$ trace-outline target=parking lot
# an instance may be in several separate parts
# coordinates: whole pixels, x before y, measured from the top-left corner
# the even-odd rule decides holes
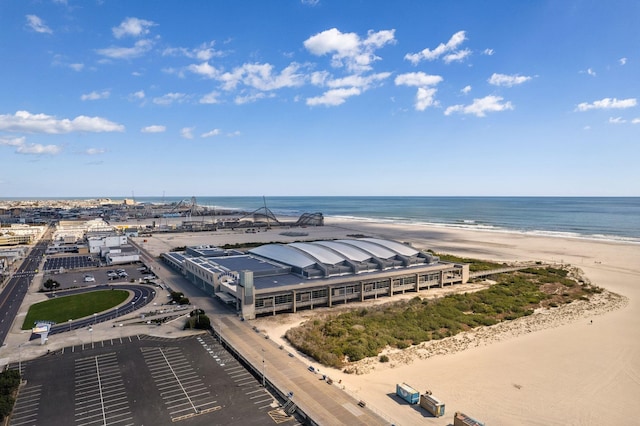
[[[26,385],[20,388],[14,413],[9,424],[13,426],[30,425],[129,425],[182,423],[195,426],[216,424],[235,425],[263,425],[283,423],[293,426],[298,424],[294,418],[287,416],[277,402],[246,369],[209,334],[173,339],[144,336],[123,337],[64,348],[41,358],[21,363]],[[10,368],[19,367],[15,363]]]
[[[56,281],[60,284],[57,290],[88,286],[109,284],[126,283],[133,281],[137,282],[144,281],[145,277],[153,281],[155,275],[146,269],[142,270],[144,266],[140,263],[131,264],[106,266],[91,268],[85,268],[81,270],[70,270],[64,269],[62,274],[57,270],[46,273],[43,282],[50,278]],[[119,274],[117,270],[123,270],[126,274]],[[93,280],[87,280],[86,276],[91,276]],[[115,275],[110,276],[110,273]]]

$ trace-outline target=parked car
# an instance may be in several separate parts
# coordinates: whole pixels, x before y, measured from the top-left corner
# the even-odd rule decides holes
[[[87,274],[84,277],[84,282],[95,282],[95,279],[93,275]]]

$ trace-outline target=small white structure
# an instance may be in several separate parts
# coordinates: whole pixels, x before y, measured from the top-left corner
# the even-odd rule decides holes
[[[130,246],[121,246],[123,247],[115,248],[104,247],[100,249],[101,257],[104,258],[107,265],[114,265],[132,263],[138,262],[140,259],[140,255],[138,251],[134,247]]]
[[[111,236],[96,237],[92,237],[88,238],[89,250],[90,253],[100,253],[102,248],[106,247],[109,248],[115,248],[127,245],[128,239],[126,235],[109,235]]]

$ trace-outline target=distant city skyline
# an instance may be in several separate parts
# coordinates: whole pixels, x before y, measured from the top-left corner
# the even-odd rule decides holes
[[[640,6],[638,2],[383,1],[313,0],[206,2],[166,0],[161,3],[114,1],[39,0],[0,3],[0,52],[4,58],[0,73],[0,197],[63,197],[259,196],[388,195],[431,196],[639,196],[640,116],[640,33],[637,29]]]

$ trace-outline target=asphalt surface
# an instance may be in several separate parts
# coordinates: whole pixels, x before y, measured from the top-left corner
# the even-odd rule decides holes
[[[43,236],[29,252],[18,268],[13,274],[0,294],[0,342],[4,343],[31,283],[38,270],[39,266],[50,240],[52,229],[50,226]]]
[[[272,395],[267,392],[256,377],[248,373],[246,369],[207,332],[202,335],[171,339],[138,335],[110,339],[66,347],[39,358],[10,365],[9,368],[21,368],[25,382],[19,391],[14,409],[9,422],[10,426],[38,425],[55,426],[80,425],[161,425],[180,424],[186,426],[224,425],[253,426],[284,424],[294,426],[300,424],[284,413]]]

